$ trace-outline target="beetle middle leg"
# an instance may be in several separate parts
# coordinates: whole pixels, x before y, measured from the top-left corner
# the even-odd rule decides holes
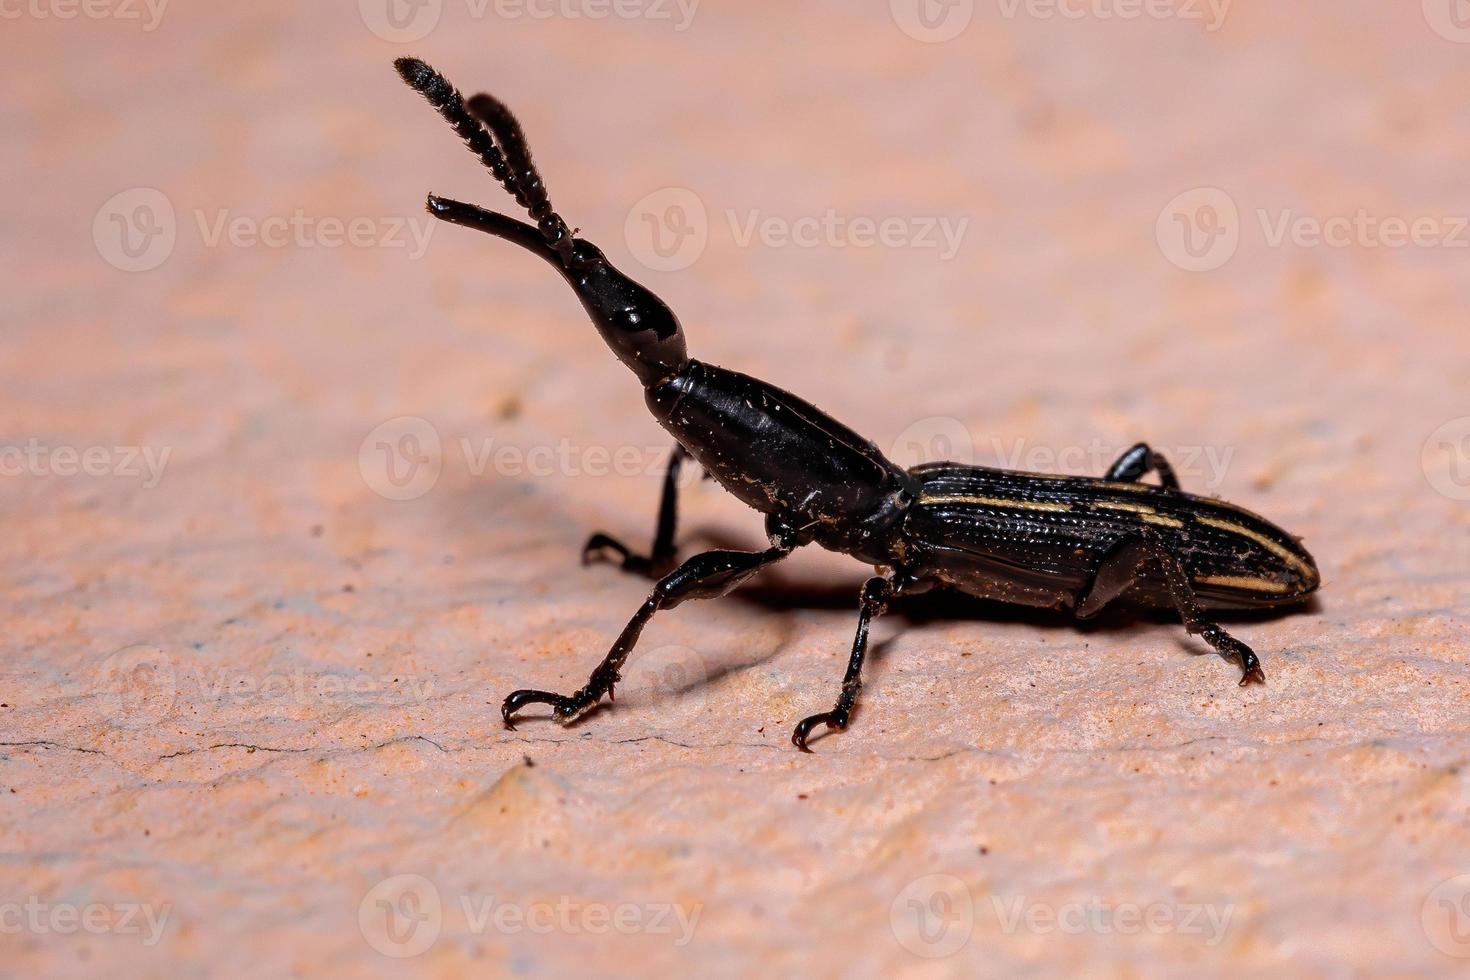
[[[1103,560],[1087,592],[1077,606],[1076,614],[1079,619],[1089,619],[1138,581],[1147,563],[1154,560],[1162,573],[1166,589],[1188,633],[1200,636],[1225,658],[1238,660],[1242,670],[1241,687],[1253,682],[1265,683],[1265,676],[1257,655],[1244,643],[1235,638],[1217,624],[1204,618],[1183,562],[1153,533],[1144,533],[1124,540]]]
[[[682,462],[690,455],[682,444],[676,443],[670,455],[662,487],[655,535],[648,556],[637,554],[617,539],[603,532],[597,532],[591,535],[583,548],[582,561],[584,565],[604,556],[605,552],[610,551],[620,556],[622,569],[637,574],[654,577],[667,571],[676,554],[675,537],[677,521],[677,507],[678,481]]]
[[[1139,481],[1150,472],[1157,472],[1162,486],[1170,490],[1180,490],[1180,484],[1173,468],[1162,454],[1154,450],[1146,442],[1140,442],[1125,452],[1114,462],[1103,479],[1119,482],[1134,482]]]
[[[711,551],[693,556],[658,581],[647,599],[626,625],[584,687],[569,696],[538,690],[516,690],[502,704],[502,716],[506,726],[514,730],[513,714],[529,703],[544,703],[552,705],[555,718],[564,724],[572,722],[595,706],[605,693],[611,699],[623,665],[636,644],[644,627],[658,611],[675,607],[688,599],[716,598],[727,594],[765,567],[788,556],[793,547],[783,543],[761,552]]]
[[[807,717],[794,728],[792,743],[803,752],[810,752],[807,741],[813,728],[824,722],[829,729],[845,730],[861,687],[861,672],[867,652],[870,621],[872,617],[885,611],[888,600],[896,596],[902,589],[889,578],[873,577],[866,582],[861,594],[858,624],[849,661],[837,701],[832,710]]]

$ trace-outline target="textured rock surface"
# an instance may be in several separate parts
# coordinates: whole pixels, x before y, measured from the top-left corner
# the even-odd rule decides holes
[[[4,357],[0,364],[0,605],[4,614],[0,823],[4,969],[18,973],[395,972],[450,976],[687,968],[865,976],[1295,969],[1316,974],[1463,969],[1470,910],[1456,876],[1470,873],[1465,561],[1467,392],[1465,184],[1470,53],[1444,4],[1241,0],[1224,17],[1104,17],[1130,4],[976,5],[962,33],[943,44],[914,39],[883,3],[730,4],[630,6],[647,17],[530,16],[603,7],[427,4],[439,25],[412,45],[377,37],[350,3],[194,5],[64,20],[43,3],[3,27]],[[1270,684],[1251,688],[1175,625],[1120,615],[1085,630],[1043,617],[931,604],[886,616],[855,727],[797,755],[789,728],[836,693],[864,569],[834,555],[803,552],[741,595],[668,613],[651,628],[616,706],[567,730],[538,719],[504,732],[494,706],[514,686],[577,687],[643,595],[647,584],[574,558],[592,528],[643,541],[651,527],[665,438],[557,279],[533,259],[457,228],[428,229],[419,204],[428,189],[504,207],[503,195],[388,67],[409,51],[435,61],[465,88],[492,87],[522,114],[560,210],[680,310],[696,354],[792,387],[906,458],[938,448],[981,461],[1094,472],[1138,437],[1171,451],[1188,486],[1254,507],[1307,538],[1327,581],[1318,609],[1235,626],[1262,655]],[[688,491],[682,542],[760,544],[760,521],[707,483]],[[1419,243],[1387,248],[1393,219],[1428,219]],[[1313,243],[1310,222],[1348,218],[1345,244]],[[866,245],[857,219],[890,220],[888,244]],[[664,221],[665,258],[651,250],[645,214]],[[333,222],[356,222],[358,242],[335,248]]]

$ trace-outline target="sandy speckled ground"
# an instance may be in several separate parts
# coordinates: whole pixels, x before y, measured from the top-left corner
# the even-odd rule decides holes
[[[623,975],[694,969],[717,975],[1436,974],[1470,964],[1470,659],[1465,651],[1470,514],[1470,194],[1470,14],[1459,1],[1176,4],[989,2],[653,3],[513,3],[317,4],[69,4],[35,0],[5,13],[0,107],[4,302],[0,331],[0,972],[191,976],[240,974]],[[496,705],[515,686],[577,687],[644,594],[647,583],[575,560],[584,535],[599,528],[642,542],[651,528],[665,437],[558,279],[535,259],[422,214],[429,189],[505,208],[506,198],[389,67],[407,52],[431,59],[466,89],[493,88],[524,120],[559,210],[680,311],[695,355],[790,386],[909,461],[937,452],[985,462],[1095,473],[1140,437],[1171,453],[1188,487],[1249,505],[1305,537],[1326,577],[1320,604],[1304,613],[1233,625],[1263,656],[1270,684],[1238,689],[1237,671],[1167,622],[1117,615],[1084,630],[1047,617],[925,602],[883,618],[855,726],[798,755],[788,732],[836,694],[864,569],[835,555],[803,552],[734,598],[682,607],[652,625],[615,705],[567,730],[539,718],[505,732]],[[760,520],[709,483],[686,490],[682,542],[759,546]]]

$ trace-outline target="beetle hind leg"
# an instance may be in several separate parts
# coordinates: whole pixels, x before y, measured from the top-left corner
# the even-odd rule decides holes
[[[1159,476],[1161,487],[1170,490],[1180,490],[1180,485],[1176,474],[1171,465],[1162,454],[1154,450],[1146,442],[1140,442],[1125,452],[1114,462],[1105,475],[1104,479],[1116,482],[1140,482],[1149,472],[1156,472]]]
[[[1179,557],[1168,550],[1156,537],[1149,535],[1144,540],[1157,559],[1173,603],[1179,612],[1188,632],[1201,637],[1223,657],[1238,660],[1242,671],[1240,686],[1246,686],[1252,682],[1264,684],[1266,679],[1258,657],[1250,647],[1234,637],[1218,624],[1203,618],[1184,564]]]
[[[1158,567],[1172,604],[1179,613],[1187,632],[1201,637],[1224,658],[1238,661],[1242,671],[1240,685],[1245,686],[1252,682],[1265,683],[1265,674],[1258,657],[1250,647],[1234,637],[1219,625],[1204,618],[1190,582],[1183,561],[1152,533],[1125,539],[1102,562],[1089,589],[1078,605],[1076,615],[1081,619],[1091,618],[1142,578],[1145,567],[1151,561]]]

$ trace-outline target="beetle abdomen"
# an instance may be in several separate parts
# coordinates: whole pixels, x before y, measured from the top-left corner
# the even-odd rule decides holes
[[[1157,538],[1182,559],[1200,604],[1214,608],[1270,606],[1302,601],[1321,581],[1312,558],[1297,540],[1261,517],[1236,506],[1143,483],[1028,473],[936,462],[909,471],[919,480],[919,495],[906,520],[904,531],[940,579],[967,593],[1024,604],[1070,608],[1090,584],[1098,568],[1122,541],[1145,533]],[[1147,565],[1126,598],[1146,604],[1170,605],[1161,570]]]

